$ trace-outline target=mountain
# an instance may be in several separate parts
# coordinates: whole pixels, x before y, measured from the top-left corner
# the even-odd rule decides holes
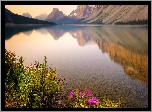
[[[73,22],[77,20],[76,18],[71,18],[67,16],[64,16],[64,17],[55,21],[52,21],[58,24],[67,24]]]
[[[98,9],[102,9],[102,10],[108,7],[110,5],[94,5],[96,6],[92,8],[91,13],[95,13],[93,12],[100,10]]]
[[[63,13],[61,10],[60,12],[58,8],[53,8],[53,10],[48,16],[45,20],[59,23],[65,23],[63,22],[67,23],[69,22],[69,23],[73,21],[77,21],[76,20],[88,17],[91,13],[91,11],[93,8],[94,7],[90,7],[87,5],[78,5],[76,10],[74,10],[67,16],[64,14]]]
[[[58,24],[63,24],[70,23],[77,20],[76,18],[72,18],[68,16],[67,16],[64,14],[63,13],[61,10],[60,12],[58,8],[53,8],[53,10],[48,16],[45,20],[47,21],[54,22]]]
[[[39,15],[34,18],[40,20],[45,20],[46,19],[48,15],[45,13],[40,15]]]
[[[90,23],[107,24],[148,24],[148,5],[95,5],[95,6],[91,11],[91,15],[84,20],[83,19],[83,23],[87,23],[92,24]]]
[[[90,7],[87,5],[78,5],[76,10],[74,10],[67,16],[74,18],[80,19],[88,17],[91,13],[92,7]]]
[[[54,8],[52,12],[50,13],[46,19],[48,21],[54,22],[58,24],[119,24],[129,24],[133,25],[137,24],[148,24],[148,5],[95,5],[94,7],[90,7],[87,5],[79,5],[78,4],[77,9],[73,10],[67,17],[61,10],[60,12],[58,8]]]
[[[55,25],[55,23],[51,22],[44,21],[31,18],[22,16],[17,14],[12,13],[11,11],[5,8],[5,24],[11,23],[16,24],[46,24]]]
[[[27,12],[28,13],[23,13],[22,16],[23,16],[31,18],[33,17]]]
[[[57,23],[58,24],[64,24],[71,23],[80,19],[82,19],[88,17],[91,13],[92,7],[90,7],[87,5],[78,5],[76,10],[74,10],[67,16],[64,14],[63,13],[61,10],[60,12],[58,8],[54,8],[53,10],[48,16],[45,20]]]
[[[57,8],[53,8],[53,10],[48,16],[45,20],[50,21],[56,21],[62,18],[64,18],[65,14],[64,15],[62,11],[58,11],[60,10]]]

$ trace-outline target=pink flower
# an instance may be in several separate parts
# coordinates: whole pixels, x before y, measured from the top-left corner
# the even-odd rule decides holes
[[[79,94],[82,94],[83,92],[83,90],[81,90],[80,89]]]
[[[98,105],[99,101],[96,97],[94,97],[88,100],[89,105],[92,105],[93,103],[97,105]]]
[[[73,98],[74,96],[74,92],[70,92],[70,98]]]
[[[82,98],[86,97],[86,94],[84,94],[83,93]]]
[[[95,101],[97,100],[96,97],[93,97],[92,100]]]
[[[93,102],[92,99],[89,99],[88,101],[89,105],[92,105]]]
[[[99,104],[99,100],[94,101],[92,102],[95,103],[97,106]]]
[[[89,96],[90,96],[91,93],[89,89],[87,92],[88,97]]]

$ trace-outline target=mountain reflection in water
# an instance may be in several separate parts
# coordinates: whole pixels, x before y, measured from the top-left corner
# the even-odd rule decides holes
[[[42,27],[31,27],[19,28],[15,27],[12,31],[11,28],[5,28],[5,33],[5,39],[9,39],[10,38],[14,35],[18,33],[24,31],[22,32],[26,35],[30,35],[34,29],[38,32],[42,34],[46,35],[49,33],[55,39],[53,40],[57,40],[61,37],[67,32],[71,34],[73,38],[76,38],[79,45],[80,46],[84,46],[91,41],[96,43],[103,54],[105,51],[110,57],[113,61],[121,65],[123,68],[125,72],[129,77],[134,78],[142,82],[144,82],[147,87],[148,87],[148,31],[148,27],[146,26],[95,26],[97,27],[89,26],[76,26],[66,25],[68,26],[62,25],[56,25],[58,26]],[[8,33],[6,33],[6,32],[10,32]]]

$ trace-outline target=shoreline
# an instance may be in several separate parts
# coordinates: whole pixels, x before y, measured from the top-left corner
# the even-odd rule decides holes
[[[130,24],[126,25],[122,25],[110,24],[112,25],[108,24],[56,24],[58,25],[67,26],[65,25],[70,26],[148,26],[148,24],[146,25],[147,24],[143,25],[128,25]]]
[[[5,24],[5,27],[9,27],[20,26],[51,26],[55,24]]]
[[[58,25],[67,26],[65,25],[72,26],[149,26],[147,25],[115,25],[111,24],[113,25],[110,25],[106,24],[108,25],[98,24],[5,24],[5,27],[16,27],[29,26],[49,26]]]

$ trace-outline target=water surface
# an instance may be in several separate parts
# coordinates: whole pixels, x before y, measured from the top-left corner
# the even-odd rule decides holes
[[[122,106],[128,108],[148,108],[148,26],[87,26],[57,25],[55,26],[42,27],[34,28],[30,27],[30,28],[25,27],[21,28],[5,28],[5,49],[10,50],[20,56],[26,57],[24,64],[27,65],[36,61],[43,62],[45,55],[47,58],[49,66],[55,68],[56,66],[60,69],[56,72],[64,78],[67,84],[65,91],[68,94],[71,90],[76,89],[80,89],[87,88],[91,90],[94,95],[98,98],[102,99],[106,94],[109,99],[116,100],[122,96]]]

